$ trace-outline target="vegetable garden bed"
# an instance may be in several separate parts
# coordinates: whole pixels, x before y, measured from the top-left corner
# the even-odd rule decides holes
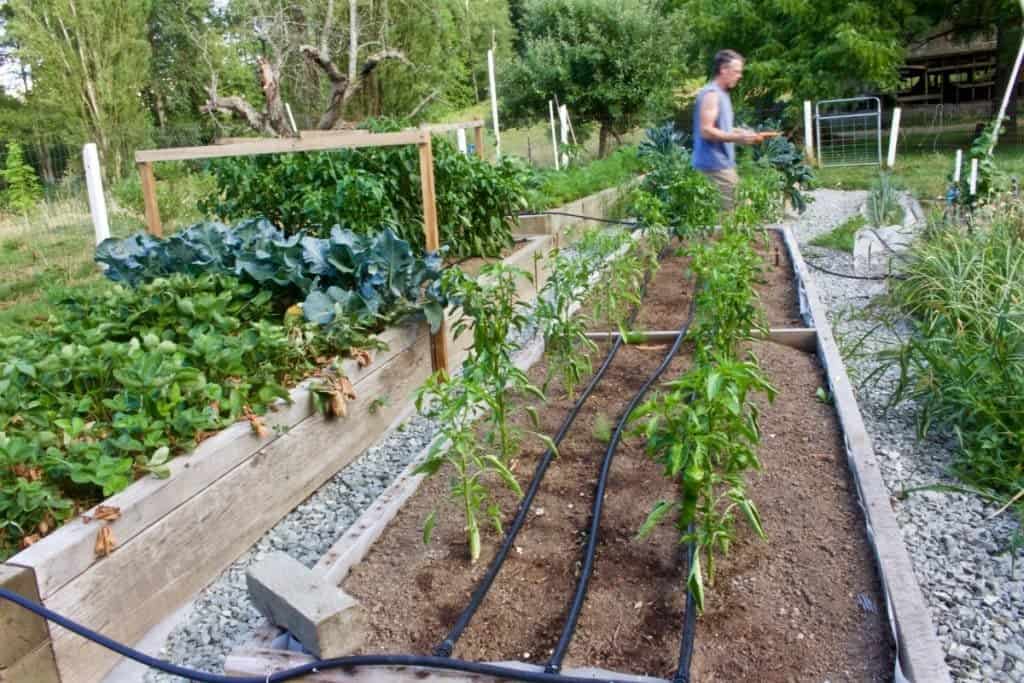
[[[431,374],[431,341],[427,323],[420,318],[388,329],[378,336],[388,349],[374,353],[365,367],[350,359],[341,362],[340,372],[351,380],[356,395],[345,418],[329,418],[316,411],[309,380],[290,391],[290,402],[280,402],[262,418],[269,434],[259,437],[248,422],[242,421],[206,439],[190,454],[170,460],[168,478],[144,477],[9,559],[2,567],[6,577],[36,585],[42,604],[119,641],[133,643],[182,606],[283,516],[411,413],[414,392]],[[53,679],[68,683],[96,682],[120,660],[119,655],[55,627],[49,637],[34,643],[31,651],[0,652],[0,672],[46,659]],[[522,240],[503,262],[533,272],[540,284],[545,277],[542,257],[552,248],[553,238],[535,235]],[[9,602],[0,604],[0,624],[16,629],[40,628],[41,622]],[[466,354],[466,339],[455,340],[448,329],[449,362],[456,368]],[[114,546],[108,557],[98,557],[95,548],[100,529],[109,529]],[[524,281],[518,294],[526,300],[536,296],[536,285]],[[104,520],[103,509],[117,509],[117,517]]]
[[[789,329],[767,337],[786,340],[787,346],[758,340],[747,345],[779,392],[773,404],[759,399],[762,438],[757,451],[765,469],[748,478],[751,497],[758,501],[768,542],[744,526],[719,568],[703,618],[697,622],[693,680],[884,680],[941,681],[948,678],[930,621],[908,561],[827,324],[791,235],[778,232],[761,252],[767,271],[757,290],[770,327]],[[623,347],[579,414],[539,490],[503,570],[451,654],[465,661],[506,661],[535,672],[555,650],[579,567],[600,461],[611,424],[669,348],[664,342]],[[645,541],[635,537],[657,500],[672,500],[677,487],[644,453],[642,438],[625,438],[611,464],[593,576],[573,640],[559,669],[582,676],[593,667],[622,681],[628,674],[670,678],[676,668],[687,594],[687,566],[677,530],[656,526]],[[493,535],[485,542],[480,563],[468,566],[464,522],[449,509],[438,519],[430,545],[423,545],[424,520],[450,496],[442,476],[421,482],[409,469],[320,562],[326,578],[359,600],[371,619],[363,653],[432,653],[461,612],[497,547]],[[647,293],[635,329],[670,330],[686,320],[692,286],[685,280],[686,259],[677,256],[666,260]],[[309,661],[305,655],[249,647],[236,652],[225,667],[229,673],[256,675]],[[359,680],[470,680],[469,675],[394,666],[386,671],[368,669]],[[552,434],[573,403],[559,393],[539,411],[542,433]],[[525,479],[544,447],[525,447],[509,466]],[[818,355],[799,350],[806,342],[792,332],[804,319],[813,323]],[[691,368],[690,343],[668,364],[668,378]],[[496,495],[506,511],[515,507],[516,496],[500,489]],[[350,680],[351,672],[321,672],[318,681]],[[533,382],[543,381],[543,362],[529,372]]]

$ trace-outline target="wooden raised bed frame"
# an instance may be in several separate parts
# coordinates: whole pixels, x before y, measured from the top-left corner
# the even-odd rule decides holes
[[[169,479],[143,478],[102,504],[121,508],[117,521],[85,523],[78,517],[0,566],[0,584],[123,643],[136,643],[189,601],[286,514],[413,412],[412,394],[431,373],[433,344],[426,323],[419,320],[386,330],[380,336],[389,350],[377,352],[366,368],[348,359],[341,364],[358,393],[346,419],[327,419],[315,412],[307,381],[290,391],[291,403],[280,402],[264,419],[272,434],[261,440],[245,421],[232,425],[201,443],[191,454],[171,460]],[[59,627],[53,627],[10,602],[0,601],[0,683],[95,683],[101,680],[122,658]],[[520,297],[530,301],[546,280],[545,262],[534,258],[546,255],[570,226],[566,224],[552,235],[526,235],[529,241],[503,260],[534,275],[536,282],[520,284]],[[110,527],[118,546],[108,558],[95,558],[95,537],[102,524]],[[468,335],[456,341],[447,330],[443,339],[451,366],[460,366],[470,342]],[[610,204],[594,202],[595,216],[602,217]],[[371,414],[368,407],[383,396],[391,399]]]
[[[910,561],[856,399],[822,305],[794,237],[788,229],[776,229],[782,234],[796,277],[801,314],[809,326],[808,330],[771,330],[767,339],[799,348],[806,348],[809,334],[826,373],[845,441],[849,467],[854,479],[886,603],[887,613],[897,647],[896,669],[912,683],[945,683],[951,680],[935,630]],[[329,585],[340,586],[353,567],[361,561],[404,504],[413,495],[425,477],[412,474],[419,460],[427,454],[428,446],[322,558],[313,570]],[[257,675],[310,662],[312,657],[270,649],[270,642],[279,631],[267,624],[256,639],[232,653],[224,668],[228,674]],[[355,671],[330,671],[319,674],[316,681],[414,682],[425,679],[455,683],[500,680],[486,676],[475,676],[434,669],[408,669],[399,666]],[[533,664],[513,662],[514,666],[536,670]],[[625,680],[623,673],[596,672]],[[583,675],[583,670],[565,672]]]

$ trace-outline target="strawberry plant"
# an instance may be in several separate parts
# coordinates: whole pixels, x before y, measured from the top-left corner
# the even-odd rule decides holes
[[[738,510],[758,536],[765,536],[756,506],[746,493],[745,473],[761,467],[756,452],[759,437],[757,408],[748,398],[757,391],[774,399],[775,391],[754,362],[717,357],[712,363],[699,363],[681,377],[666,384],[665,392],[642,405],[631,416],[631,421],[644,421],[636,430],[646,436],[646,453],[664,467],[665,476],[677,483],[680,497],[675,501],[662,501],[655,506],[638,532],[639,537],[647,536],[659,522],[673,512],[681,543],[694,543],[697,548],[688,578],[688,584],[701,611],[704,605],[704,572],[701,566],[701,554],[705,559],[708,581],[713,583],[715,555],[727,552],[735,537],[735,514]]]

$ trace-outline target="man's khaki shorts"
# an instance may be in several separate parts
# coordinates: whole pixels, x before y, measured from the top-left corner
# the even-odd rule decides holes
[[[726,211],[732,211],[735,205],[735,192],[739,179],[737,171],[733,168],[716,171],[700,171],[719,189],[722,199],[722,208]]]

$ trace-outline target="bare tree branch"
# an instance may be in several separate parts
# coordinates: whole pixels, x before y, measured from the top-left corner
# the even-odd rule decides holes
[[[439,89],[434,89],[415,106],[405,117],[411,119],[414,117],[426,106],[437,97],[440,93]]]

